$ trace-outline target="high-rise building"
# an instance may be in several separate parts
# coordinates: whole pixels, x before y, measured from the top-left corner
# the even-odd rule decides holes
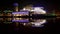
[[[18,12],[18,3],[17,3],[12,4],[14,5],[14,11]]]

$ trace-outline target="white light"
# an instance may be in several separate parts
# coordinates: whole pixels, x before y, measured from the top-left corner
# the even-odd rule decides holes
[[[35,26],[40,26],[42,24],[38,23],[35,23]]]
[[[16,14],[16,16],[19,16],[19,14]]]
[[[33,12],[35,13],[33,14],[46,14],[46,11],[42,9],[44,8],[42,7],[31,7],[34,9],[23,8],[23,10],[27,10]]]
[[[43,21],[39,23],[42,24],[46,22],[46,20],[43,20]]]
[[[34,22],[31,23],[35,25],[33,26],[40,26],[45,23],[46,23],[46,20],[39,20],[41,21],[37,20],[38,21]]]
[[[40,8],[39,7],[35,7],[34,10],[40,10]]]
[[[24,27],[26,24],[27,23],[23,23]]]
[[[30,11],[30,9],[23,8],[23,10],[27,10]]]
[[[30,10],[33,11],[35,10]]]
[[[26,10],[24,7],[23,10]]]
[[[23,16],[21,14],[18,16]]]
[[[19,20],[19,18],[16,18],[16,20]]]
[[[34,9],[35,13],[40,14],[46,14],[46,11],[42,9],[39,7],[35,7]]]

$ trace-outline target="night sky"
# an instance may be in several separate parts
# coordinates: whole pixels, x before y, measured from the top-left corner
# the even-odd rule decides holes
[[[19,3],[19,7],[22,7],[29,4],[38,5],[39,3],[39,6],[43,6],[44,7],[48,10],[59,9],[60,9],[59,1],[57,0],[53,0],[55,1],[51,0],[46,1],[44,0],[18,0],[20,1],[16,0],[0,0],[0,10],[7,9],[8,8],[12,9],[13,7],[13,3]]]

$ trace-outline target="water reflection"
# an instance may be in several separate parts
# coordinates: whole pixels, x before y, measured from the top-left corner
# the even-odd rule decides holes
[[[36,20],[35,18],[34,22],[31,22],[33,28],[34,27],[41,27],[42,25],[42,24],[46,23],[46,19],[38,19]]]
[[[8,30],[6,29],[13,31],[11,30],[15,31],[19,31],[23,30],[24,32],[25,28],[27,30],[31,30],[31,29],[35,31],[35,27],[37,30],[42,29],[44,30],[45,29],[49,29],[49,31],[52,27],[54,29],[56,27],[60,25],[60,24],[57,23],[60,23],[59,19],[60,21],[60,19],[52,18],[42,18],[44,19],[40,18],[42,19],[32,18],[20,18],[14,17],[16,18],[0,18],[0,26],[1,24],[2,28]],[[56,25],[57,24],[59,25]],[[38,28],[39,29],[37,29],[37,28]]]
[[[25,26],[30,26],[35,27],[39,27],[43,24],[46,23],[46,19],[38,19],[26,18],[13,18],[12,22],[14,22],[22,24]]]
[[[29,22],[29,20],[25,18],[13,18],[12,22]]]
[[[17,23],[15,25],[17,26],[21,24],[24,26],[33,27],[41,27],[45,22],[46,24],[46,19],[38,19],[26,18],[0,18],[0,22],[1,21],[6,24]]]

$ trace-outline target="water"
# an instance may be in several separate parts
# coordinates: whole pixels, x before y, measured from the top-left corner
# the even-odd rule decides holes
[[[35,32],[33,31],[38,32],[50,32],[51,30],[51,32],[55,31],[55,32],[59,30],[59,25],[60,27],[59,23],[60,25],[60,18],[44,18],[40,19],[34,18],[0,18],[0,29],[3,33],[3,31],[6,32],[4,31],[11,32],[15,31],[18,32],[23,32],[21,31],[26,32],[30,31]]]

